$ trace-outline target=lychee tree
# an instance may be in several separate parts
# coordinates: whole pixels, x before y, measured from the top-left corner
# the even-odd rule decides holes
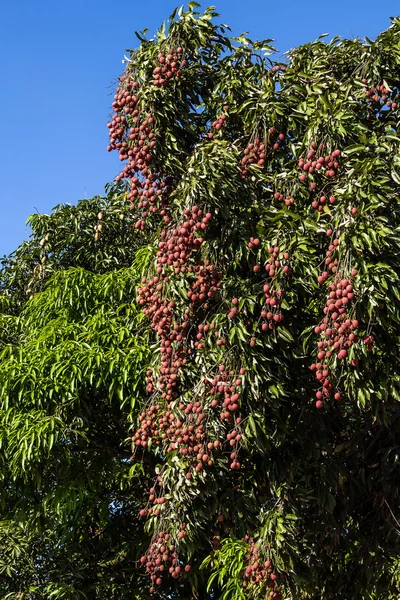
[[[143,505],[136,518],[147,535],[138,557],[138,576],[148,577],[150,597],[204,598],[206,581],[209,598],[396,598],[398,593],[399,515],[399,297],[399,237],[400,145],[397,131],[400,64],[400,20],[393,18],[390,28],[374,40],[318,40],[289,51],[282,62],[273,61],[272,39],[254,43],[245,36],[230,38],[212,7],[200,14],[193,1],[186,12],[177,9],[153,39],[139,32],[140,45],[129,53],[112,102],[109,151],[117,150],[124,166],[115,180],[128,182],[127,205],[148,250],[149,264],[135,297],[152,329],[152,358],[146,373],[147,398],[132,433],[133,464],[144,463],[151,483],[143,492]]]
[[[399,192],[398,89],[400,57],[400,19],[374,40],[318,40],[290,51],[282,62],[275,60],[272,39],[254,43],[245,36],[231,39],[212,8],[201,14],[193,1],[186,12],[178,9],[152,40],[138,32],[140,45],[126,56],[126,67],[117,84],[109,126],[109,151],[118,150],[123,166],[107,195],[30,218],[34,236],[3,261],[0,276],[0,592],[5,598],[194,599],[393,599],[399,596],[399,375]]]

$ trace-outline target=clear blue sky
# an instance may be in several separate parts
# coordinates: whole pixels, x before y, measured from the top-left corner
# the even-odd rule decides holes
[[[3,0],[0,4],[0,172],[1,176],[0,197],[0,255],[10,252],[30,233],[24,223],[32,212],[47,212],[60,201],[74,203],[80,198],[102,193],[105,185],[117,172],[117,157],[107,153],[107,120],[111,103],[110,86],[123,69],[121,62],[125,49],[136,46],[135,30],[149,29],[152,34],[179,2],[175,0],[152,0],[117,2],[110,0]],[[389,26],[389,18],[396,10],[393,3],[377,4],[371,0],[341,0],[309,3],[302,0],[216,0],[201,3],[203,8],[215,4],[223,22],[231,26],[235,35],[247,30],[253,39],[274,38],[278,48],[282,51],[314,39],[323,32],[346,37],[374,37]]]

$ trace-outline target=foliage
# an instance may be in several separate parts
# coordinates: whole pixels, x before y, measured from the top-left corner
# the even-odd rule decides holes
[[[56,206],[50,214],[32,214],[27,221],[33,232],[29,240],[21,244],[14,253],[2,259],[2,270],[0,284],[3,293],[2,300],[9,303],[7,311],[18,312],[29,297],[40,291],[54,272],[71,267],[80,267],[93,273],[103,273],[131,265],[138,245],[136,233],[132,227],[132,216],[124,210],[124,185],[112,183],[106,187],[107,195],[81,200],[75,205],[64,204]]]
[[[1,485],[0,502],[1,511],[0,594],[2,598],[130,598],[140,586],[135,577],[134,553],[141,540],[135,524],[136,504],[134,482],[142,477],[140,465],[131,465],[129,447],[124,442],[143,395],[141,379],[143,369],[149,359],[149,342],[141,315],[132,300],[139,277],[151,256],[145,247],[135,252],[134,237],[130,229],[118,232],[120,219],[111,201],[97,198],[79,203],[77,207],[57,207],[51,215],[37,215],[31,240],[16,251],[3,272],[3,282],[8,290],[1,317],[8,327],[2,327],[0,437]],[[40,277],[25,268],[39,251],[43,229],[58,242],[47,273]],[[93,225],[101,208],[111,236],[97,241],[97,250],[92,249]],[[23,296],[27,280],[37,291],[28,301]],[[125,245],[115,249],[111,232],[125,240]],[[66,231],[69,216],[69,222],[76,220],[74,232]]]

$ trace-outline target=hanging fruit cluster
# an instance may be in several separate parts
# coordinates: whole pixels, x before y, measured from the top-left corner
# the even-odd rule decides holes
[[[212,124],[211,127],[217,131],[217,132],[221,130],[225,123],[227,119],[227,114],[221,114]],[[208,135],[209,140],[214,138],[214,136],[213,131],[212,133],[211,131]],[[228,106],[224,106],[223,108],[225,112],[226,113],[230,110]]]
[[[328,270],[332,271],[333,274],[337,271],[338,261],[338,253],[339,239],[335,238],[329,246],[326,252],[325,264]],[[326,271],[321,276],[327,279]]]
[[[260,166],[264,166],[267,155],[266,152],[266,144],[261,142],[260,138],[255,138],[253,142],[249,142],[247,146],[243,152],[244,155],[241,161],[242,168],[241,173],[242,177],[246,177],[248,174],[248,167],[253,164],[256,164]]]
[[[275,600],[282,600],[282,594],[279,588],[279,583],[278,579],[283,579],[283,575],[279,575],[273,572],[271,561],[265,559],[264,552],[261,551],[259,545],[256,544],[253,539],[246,536],[245,540],[249,543],[249,549],[246,555],[245,560],[246,567],[243,576],[243,587],[250,592],[252,588],[256,587],[259,594],[268,599]]]
[[[334,205],[336,202],[336,197],[332,195],[331,195],[328,200],[327,196],[323,195],[317,200],[313,200],[312,203],[312,207],[320,212],[325,208],[323,207],[329,205],[327,204]]]
[[[364,339],[364,343],[366,347],[368,352],[371,352],[375,341],[374,336],[370,335],[367,335]]]
[[[211,264],[208,259],[200,264],[195,266],[194,270],[196,277],[187,293],[187,295],[190,300],[192,309],[194,309],[196,305],[203,303],[203,307],[206,311],[209,307],[208,301],[216,295],[221,285],[222,274],[218,272],[215,266]]]
[[[213,463],[213,456],[223,450],[224,438],[231,449],[230,457],[232,469],[240,469],[240,464],[237,460],[238,445],[243,437],[239,429],[241,417],[236,417],[234,428],[225,434],[225,427],[217,425],[214,420],[208,428],[210,413],[206,407],[207,399],[202,402],[198,401],[186,403],[179,402],[179,414],[170,407],[164,409],[159,403],[150,406],[142,412],[139,418],[141,425],[132,438],[134,445],[146,448],[150,439],[155,446],[162,448],[162,455],[176,451],[179,455],[187,459],[188,470],[186,476],[190,480],[193,467],[198,473],[206,466],[211,467]],[[231,386],[229,382],[229,376],[221,371],[211,381],[205,380],[211,388],[208,394],[214,398],[211,402],[211,408],[218,408],[222,411],[220,415],[222,422],[232,423],[234,414],[239,411],[239,389],[243,381],[238,377]]]
[[[150,577],[151,581],[157,586],[162,585],[163,576],[168,573],[173,579],[178,579],[184,571],[187,573],[192,569],[189,564],[183,565],[179,559],[177,551],[170,534],[161,530],[154,534],[147,553],[141,557],[140,562],[145,568]],[[181,538],[186,535],[185,524],[181,524],[180,527]],[[156,588],[152,587],[149,593],[154,593]]]
[[[274,126],[268,130],[268,134],[263,141],[259,138],[255,136],[254,140],[249,142],[243,152],[244,156],[241,160],[241,167],[240,172],[242,178],[246,178],[249,173],[249,167],[252,165],[264,166],[266,162],[268,152],[273,153],[281,149],[284,145],[286,137],[284,133],[279,133]]]
[[[180,78],[182,74],[182,68],[186,67],[188,63],[186,59],[182,59],[183,49],[179,47],[175,50],[170,48],[167,54],[159,53],[158,58],[159,66],[154,68],[153,73],[154,80],[153,81],[154,86],[164,87],[168,85],[169,81],[175,78]]]
[[[268,131],[270,138],[270,142],[272,146],[273,151],[277,151],[283,148],[285,144],[285,141],[286,137],[284,133],[278,131],[275,127],[271,127]]]
[[[281,71],[281,72],[285,72],[287,69],[286,65],[276,65],[270,69],[270,70],[271,73],[275,73]]]
[[[161,507],[165,507],[166,503],[166,499],[165,496],[157,495],[157,487],[152,487],[149,491],[149,503],[153,503],[153,507],[141,509],[138,514],[142,517],[149,516],[153,514],[158,517],[161,513]],[[155,486],[159,486],[161,492],[163,484],[161,476],[158,476],[156,482]],[[156,508],[152,508],[155,506]]]
[[[120,85],[116,90],[112,106],[114,113],[112,120],[108,124],[110,140],[108,151],[119,150],[120,161],[128,161],[121,172],[115,178],[117,182],[126,179],[130,179],[130,190],[127,197],[130,202],[130,210],[141,209],[142,213],[135,226],[139,230],[144,231],[146,219],[149,213],[159,213],[165,223],[170,223],[170,217],[167,210],[168,200],[172,187],[173,179],[165,173],[152,173],[150,168],[156,143],[156,132],[154,128],[154,116],[150,113],[143,115],[139,105],[139,96],[133,91],[139,89],[139,84],[130,77],[126,72],[120,79]]]
[[[375,103],[379,105],[383,108],[385,106],[392,109],[394,112],[397,108],[397,105],[398,93],[391,94],[393,93],[383,84],[377,86],[373,86],[368,88],[366,79],[362,79],[362,81],[367,88],[365,92],[366,99],[367,103]]]
[[[162,393],[162,397],[169,402],[176,397],[180,369],[187,363],[186,354],[190,353],[185,343],[189,322],[190,310],[186,309],[184,314],[185,319],[181,324],[177,322],[173,323],[175,302],[165,297],[166,285],[170,279],[168,273],[171,267],[176,276],[180,273],[193,272],[197,273],[197,278],[193,285],[197,285],[200,280],[204,280],[202,274],[205,269],[207,275],[209,271],[218,279],[211,279],[214,284],[206,294],[200,291],[201,301],[215,294],[218,289],[219,277],[214,266],[208,263],[194,266],[188,264],[193,251],[199,250],[203,242],[203,238],[195,235],[200,231],[205,231],[212,216],[209,212],[203,218],[203,212],[195,206],[191,209],[185,209],[184,214],[186,218],[182,226],[168,230],[162,232],[157,255],[157,276],[148,280],[142,279],[143,287],[138,290],[138,304],[144,307],[143,311],[151,320],[151,326],[161,338],[161,360],[160,373],[157,384]],[[147,373],[147,389],[150,394],[157,389],[151,371]],[[187,294],[193,306],[198,296],[190,289]]]
[[[120,158],[125,155],[128,146],[127,141],[123,142],[124,137],[129,124],[128,119],[128,115],[135,117],[140,114],[137,105],[139,100],[134,91],[139,87],[138,82],[132,82],[125,76],[120,78],[120,86],[116,88],[116,92],[112,106],[114,114],[112,120],[107,125],[109,131],[110,143],[106,150],[111,151],[115,149],[119,149]]]
[[[222,363],[219,367],[219,371],[212,380],[207,379],[206,381],[210,387],[210,395],[214,397],[211,403],[212,408],[220,408],[224,409],[220,415],[222,420],[232,422],[233,417],[232,413],[236,413],[239,409],[239,405],[240,389],[242,385],[242,378],[237,378],[232,381],[234,375],[233,371],[228,372]],[[239,374],[244,376],[245,370],[241,367]],[[239,424],[241,420],[239,417],[236,422]]]
[[[265,265],[265,270],[267,274],[267,278],[263,286],[263,290],[265,297],[265,307],[261,312],[261,316],[262,322],[260,327],[263,332],[275,329],[276,325],[285,318],[281,310],[282,300],[285,293],[281,282],[290,275],[290,269],[288,262],[290,256],[288,252],[282,252],[281,248],[277,246],[271,247],[267,248],[270,256]],[[261,268],[257,263],[253,269],[255,273],[261,272]],[[251,239],[249,243],[249,247],[259,246]]]
[[[212,466],[211,458],[205,447],[207,443],[207,435],[204,422],[206,415],[199,401],[185,405],[180,402],[180,417],[171,409],[163,408],[158,404],[142,412],[139,419],[143,426],[138,429],[133,438],[135,445],[146,447],[149,440],[158,447],[163,447],[163,454],[177,451],[179,455],[188,457],[189,473],[190,465],[194,465],[197,458],[196,471],[203,469],[203,463]],[[213,448],[219,448],[219,442]]]
[[[317,362],[311,365],[311,370],[315,371],[315,375],[322,388],[316,392],[317,408],[321,408],[325,397],[329,396],[332,391],[333,387],[330,377],[328,363],[332,356],[336,356],[338,360],[344,360],[348,355],[348,351],[358,340],[357,333],[358,321],[349,315],[348,310],[351,302],[354,298],[353,283],[352,278],[342,278],[338,271],[334,280],[329,287],[330,292],[324,310],[325,316],[320,324],[314,330],[316,335],[320,336],[320,340],[317,345],[318,347]],[[339,400],[341,396],[339,392],[335,392],[335,399]],[[324,281],[328,277],[322,276]],[[357,270],[352,270],[355,275]]]
[[[274,199],[284,203],[287,207],[294,205],[295,201],[293,197],[291,195],[287,195],[285,196],[281,193],[277,191],[277,192],[274,193]]]
[[[175,274],[189,272],[193,272],[193,267],[188,267],[189,258],[194,250],[199,250],[203,242],[203,238],[194,235],[202,231],[205,232],[213,215],[209,212],[203,215],[203,211],[196,206],[192,208],[184,210],[185,221],[181,225],[174,229],[166,230],[161,233],[161,240],[159,244],[159,250],[157,253],[157,273],[161,274],[168,266],[173,267]]]
[[[341,149],[335,149],[328,155],[316,157],[318,147],[316,141],[311,142],[309,151],[306,158],[299,158],[298,165],[303,172],[299,177],[300,181],[305,182],[308,174],[312,174],[320,171],[324,172],[327,177],[331,178],[335,177],[340,166],[338,160],[341,154]],[[315,181],[310,185],[314,186],[310,189],[315,189]],[[318,149],[323,150],[322,145]]]

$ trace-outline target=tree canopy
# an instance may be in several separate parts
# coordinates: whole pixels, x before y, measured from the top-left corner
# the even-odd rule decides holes
[[[320,39],[292,50],[279,62],[270,39],[254,43],[244,35],[233,39],[212,8],[200,14],[192,1],[187,10],[177,9],[153,38],[138,32],[139,46],[128,53],[125,70],[118,80],[109,125],[109,151],[117,151],[124,166],[104,197],[32,217],[33,237],[4,262],[1,280],[2,302],[0,441],[1,507],[0,589],[5,597],[180,599],[394,599],[400,594],[399,570],[400,314],[400,153],[398,113],[400,62],[400,18],[374,40]]]

